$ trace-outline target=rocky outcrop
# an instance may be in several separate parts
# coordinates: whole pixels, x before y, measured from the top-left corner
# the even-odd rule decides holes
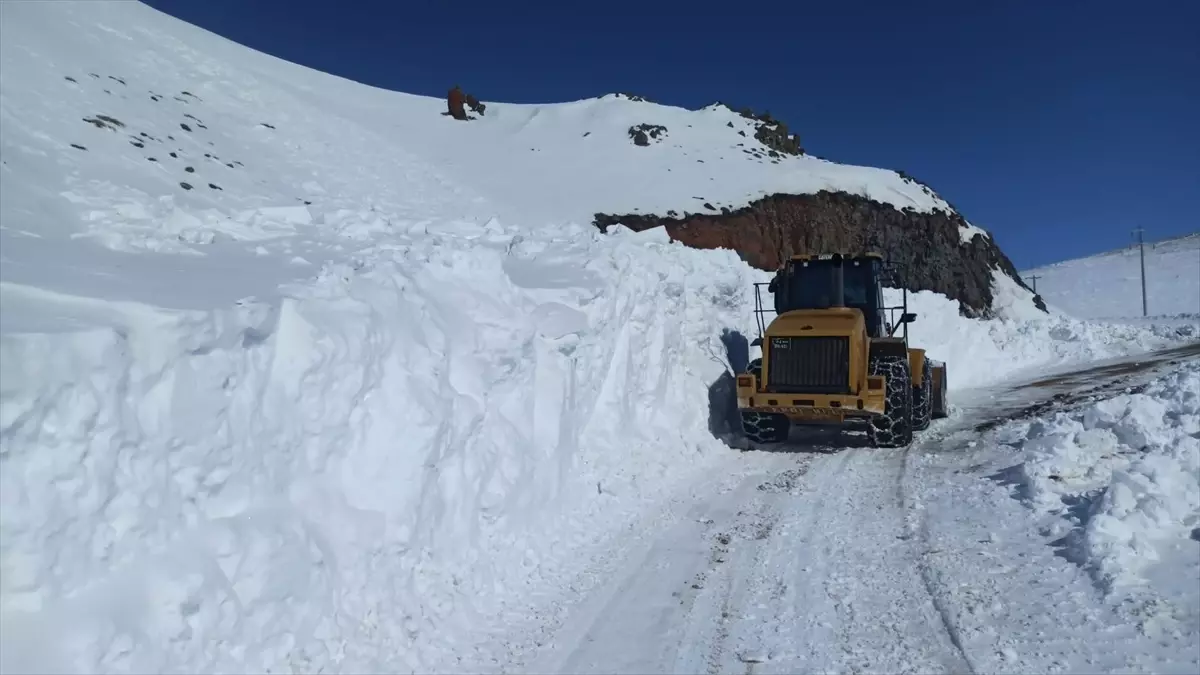
[[[998,269],[1027,289],[1012,263],[990,238],[977,234],[967,244],[961,241],[960,228],[967,224],[959,214],[940,211],[929,213],[897,208],[862,196],[838,192],[821,191],[815,194],[792,195],[775,194],[756,201],[743,208],[719,213],[699,213],[677,216],[596,214],[594,224],[603,231],[618,223],[636,231],[664,226],[671,239],[696,248],[727,248],[735,250],[747,263],[764,270],[776,270],[784,260],[795,254],[840,251],[875,251],[902,265],[906,273],[886,280],[888,285],[916,290],[931,290],[960,301],[962,315],[981,318],[992,316],[992,269]],[[1034,303],[1045,312],[1041,299],[1035,295]]]
[[[659,141],[667,135],[667,128],[663,125],[643,124],[632,126],[628,129],[628,134],[635,145],[644,147],[649,145],[651,140]]]
[[[712,105],[726,108],[755,123],[755,138],[766,147],[776,152],[791,155],[802,155],[804,153],[798,134],[791,134],[786,123],[771,116],[770,112],[756,113],[750,108],[736,109],[730,105],[722,102],[718,102]]]
[[[603,99],[611,97],[619,99],[625,99],[634,102],[642,102],[655,103],[650,99],[641,95],[625,92],[613,92],[615,93],[605,94],[599,98]]]

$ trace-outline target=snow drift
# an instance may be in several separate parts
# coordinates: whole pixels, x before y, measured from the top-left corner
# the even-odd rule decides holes
[[[1195,538],[1200,516],[1200,363],[1186,361],[1179,369],[1155,379],[1142,391],[1128,393],[1001,431],[1024,454],[1023,473],[1031,505],[1040,512],[1066,512],[1068,506],[1081,505],[1079,520],[1083,536],[1075,543],[1077,556],[1108,585],[1116,588],[1147,583],[1148,570],[1172,556],[1168,553],[1180,546],[1194,547],[1188,538]],[[1195,581],[1197,568],[1181,575],[1177,569],[1158,576],[1174,581],[1185,577]]]
[[[1007,643],[1014,651],[1000,661],[1023,660],[1030,669],[1042,671],[1056,664],[1069,670],[1107,672],[1131,669],[1159,672],[1195,672],[1200,657],[1195,648],[1200,622],[1200,448],[1200,365],[1193,360],[1168,366],[1164,360],[1151,375],[1126,374],[1111,381],[1128,386],[1103,390],[1027,419],[1001,424],[962,452],[919,457],[920,465],[943,465],[923,478],[936,489],[926,504],[931,529],[942,542],[961,541],[938,560],[939,574],[963,579],[945,590],[971,599],[989,593],[1008,598],[996,613],[978,612],[969,602],[952,617],[964,630],[964,640],[985,655]],[[1037,641],[1039,650],[1021,647]],[[1012,668],[1000,662],[990,670]],[[1004,574],[986,574],[988,566]]]

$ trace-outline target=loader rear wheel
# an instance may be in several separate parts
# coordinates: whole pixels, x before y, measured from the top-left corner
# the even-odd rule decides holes
[[[913,390],[909,362],[906,356],[873,356],[869,359],[868,370],[870,375],[885,377],[885,412],[872,418],[868,427],[868,439],[872,446],[885,448],[906,447],[911,443],[913,436]]]
[[[747,411],[742,411],[741,416],[743,435],[750,441],[757,444],[775,444],[785,442],[788,437],[790,422],[785,415]]]
[[[939,367],[941,374],[939,380],[940,384],[933,393],[931,409],[931,419],[942,419],[948,417],[946,370],[945,363],[939,363]]]
[[[914,387],[912,402],[913,409],[912,418],[913,430],[918,431],[927,429],[931,423],[932,415],[932,368],[930,362],[926,358],[920,384]]]

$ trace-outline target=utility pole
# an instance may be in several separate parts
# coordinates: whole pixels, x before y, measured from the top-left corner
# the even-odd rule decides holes
[[[1042,278],[1038,275],[1030,275],[1030,279],[1032,282],[1032,289],[1035,294],[1037,293],[1037,279]]]
[[[1144,242],[1144,230],[1141,226],[1133,230],[1137,237],[1137,241],[1139,246],[1142,300],[1143,312],[1144,317],[1148,316],[1145,269]]]

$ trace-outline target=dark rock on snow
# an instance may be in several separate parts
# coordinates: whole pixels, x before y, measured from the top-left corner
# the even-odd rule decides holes
[[[649,145],[650,140],[659,140],[667,135],[667,128],[661,125],[643,124],[639,124],[628,129],[628,134],[635,145],[644,147]]]

